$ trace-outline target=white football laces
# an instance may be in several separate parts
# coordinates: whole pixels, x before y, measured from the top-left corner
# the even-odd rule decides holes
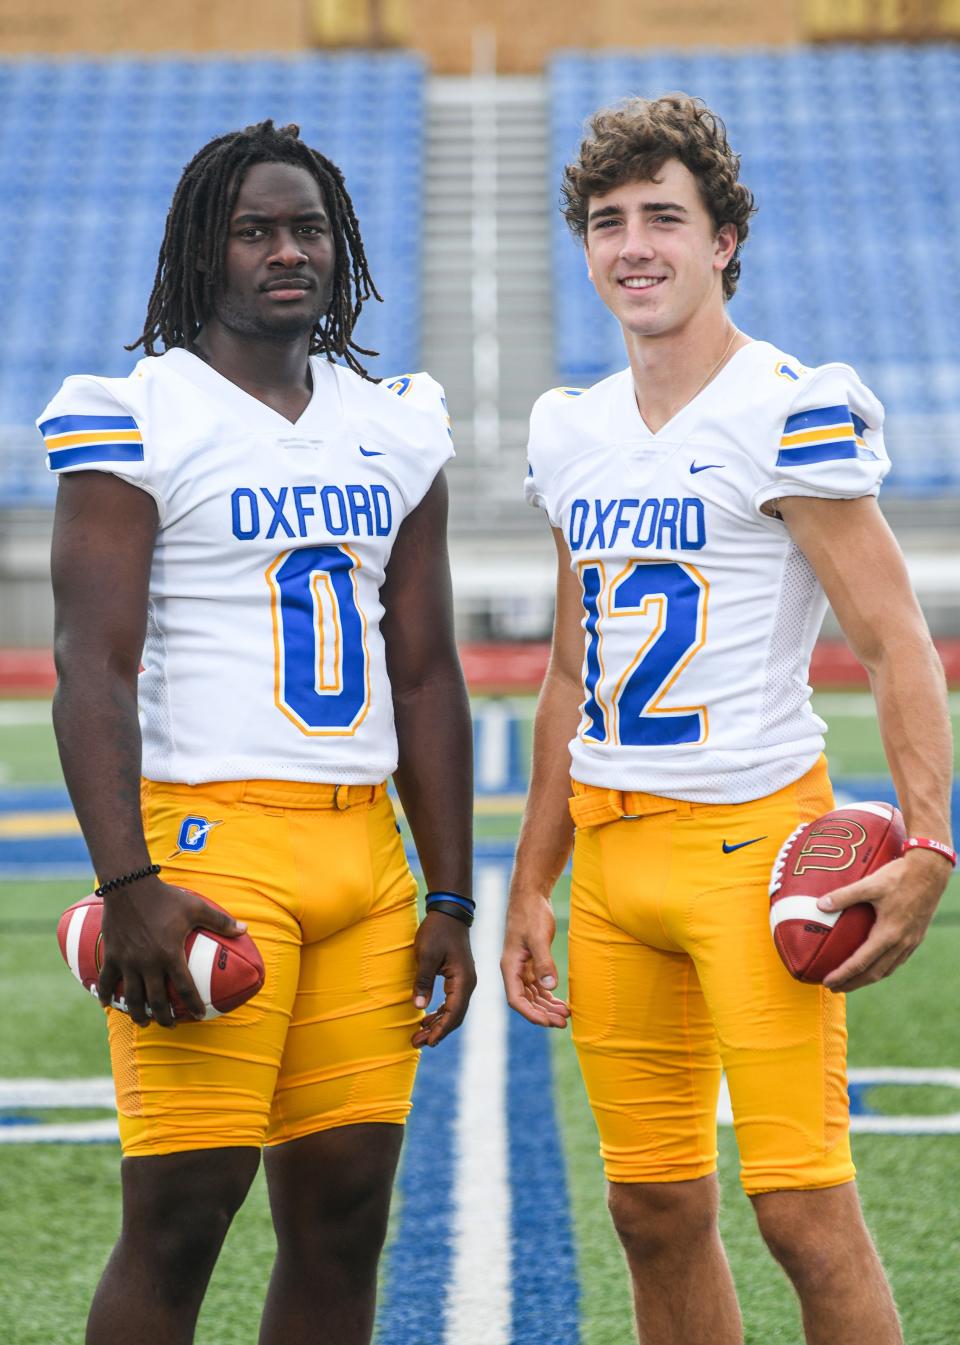
[[[774,862],[768,894],[772,898],[779,889],[782,883],[787,854],[793,843],[810,823],[801,823],[784,841]]]

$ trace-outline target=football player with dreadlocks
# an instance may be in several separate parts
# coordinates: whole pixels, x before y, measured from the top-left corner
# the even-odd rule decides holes
[[[69,377],[39,421],[59,487],[53,548],[58,682],[53,715],[65,777],[104,893],[101,999],[107,1006],[121,978],[128,1012],[106,1009],[122,1145],[123,1228],[90,1309],[87,1345],[189,1343],[221,1243],[264,1155],[278,1250],[262,1321],[260,1345],[360,1345],[372,1336],[377,1265],[419,1048],[436,1044],[462,1021],[475,979],[470,949],[471,729],[452,627],[443,465],[452,452],[442,389],[425,373],[380,382],[367,376],[351,333],[365,301],[377,295],[341,172],[288,128],[268,122],[212,140],[186,168],[173,198],[143,332],[135,344],[147,352],[128,378]],[[204,1006],[184,959],[184,937],[199,924],[226,938],[248,929],[265,960],[265,987],[248,1003],[213,1021],[173,1021],[172,990],[199,1020]],[[393,774],[428,884],[427,915],[417,926],[415,889],[384,781]],[[426,1015],[436,975],[444,977],[444,1003]]]

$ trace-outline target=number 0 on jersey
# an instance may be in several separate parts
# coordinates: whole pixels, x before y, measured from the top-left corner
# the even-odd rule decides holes
[[[370,703],[369,659],[366,644],[366,619],[358,606],[355,573],[361,562],[348,547],[341,544],[300,548],[280,554],[265,574],[271,590],[275,657],[275,697],[277,706],[304,734],[321,736],[352,735],[366,714]]]

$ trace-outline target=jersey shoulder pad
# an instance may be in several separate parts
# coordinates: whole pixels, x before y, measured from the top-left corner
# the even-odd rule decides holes
[[[401,399],[406,406],[418,408],[441,416],[446,430],[450,431],[450,420],[443,386],[428,373],[424,371],[395,375],[385,378],[380,386],[395,397]]]
[[[794,466],[849,457],[876,459],[882,456],[882,446],[871,442],[882,430],[884,415],[882,404],[862,382],[850,366],[839,362],[807,369],[797,381],[791,398],[785,400],[778,426],[779,436],[777,466]]]
[[[136,397],[131,395],[131,380],[126,378],[105,378],[92,375],[69,376],[36,422],[47,448],[49,468],[53,471],[81,468],[97,468],[137,475],[144,460],[144,440],[136,408]]]
[[[447,411],[443,386],[426,371],[388,376],[382,380],[380,387],[407,405],[435,408],[439,404]]]
[[[417,504],[454,451],[442,386],[427,373],[397,375],[376,383],[362,379],[336,365],[350,422],[368,450],[373,446],[387,454],[380,465],[389,473],[411,510]]]
[[[547,448],[560,446],[568,435],[577,440],[584,425],[596,430],[600,425],[606,425],[623,378],[631,375],[627,369],[586,388],[580,388],[564,385],[550,389],[539,397],[532,408],[530,422],[530,443],[536,443],[543,439]]]

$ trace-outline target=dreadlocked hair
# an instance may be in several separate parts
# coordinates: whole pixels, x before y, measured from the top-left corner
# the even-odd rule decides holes
[[[317,180],[328,212],[336,253],[331,303],[311,336],[310,353],[341,357],[350,369],[366,379],[370,377],[354,354],[374,356],[378,353],[355,344],[350,337],[366,299],[382,300],[370,274],[356,214],[339,167],[300,140],[299,126],[292,124],[277,129],[272,119],[213,139],[197,153],[183,171],[169,210],[142,334],[126,350],[142,346],[147,355],[155,355],[159,344],[165,349],[191,346],[222,285],[230,217],[245,175],[257,163],[285,163],[304,168]]]

